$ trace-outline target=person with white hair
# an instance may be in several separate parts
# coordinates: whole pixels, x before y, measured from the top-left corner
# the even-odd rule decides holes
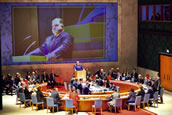
[[[56,59],[72,58],[73,41],[73,36],[66,32],[64,32],[64,28],[63,21],[61,18],[56,18],[52,20],[52,31],[53,35],[47,37],[44,43],[38,48],[32,51],[25,55],[28,56],[32,56],[34,55],[39,56],[43,55],[47,57],[50,60],[55,58]]]
[[[143,84],[144,83],[144,79],[143,79],[141,74],[139,74],[138,77],[137,83],[139,83]]]

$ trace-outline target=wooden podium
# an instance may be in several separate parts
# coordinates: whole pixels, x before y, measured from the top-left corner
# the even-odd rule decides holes
[[[164,88],[169,91],[172,91],[172,84],[171,86],[172,80],[172,54],[164,53],[160,53],[160,76],[161,86]]]
[[[84,70],[80,71],[75,71],[75,78],[79,79],[77,80],[81,79],[86,80],[86,71]]]

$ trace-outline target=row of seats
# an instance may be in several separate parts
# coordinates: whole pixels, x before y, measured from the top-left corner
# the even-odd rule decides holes
[[[24,93],[20,93],[18,94],[20,101],[20,107],[21,109],[21,104],[24,103],[24,107],[26,107],[26,104],[30,104],[31,107],[32,105],[32,111],[33,109],[33,105],[36,105],[36,110],[38,110],[38,105],[42,105],[43,110],[44,108],[44,102],[39,102],[37,101],[37,97],[33,95],[32,94],[31,99],[25,99],[25,94]],[[54,104],[54,102],[53,98],[49,97],[46,98],[47,110],[47,114],[48,112],[49,107],[51,109],[52,107],[52,112],[54,112],[54,107],[57,107],[57,112],[58,110],[58,105],[56,104]],[[76,112],[76,109],[74,105],[73,104],[72,99],[66,99],[65,102],[66,106],[65,110],[67,111],[68,110],[72,110],[72,115],[73,113],[73,109],[74,107]]]
[[[136,110],[136,105],[139,109],[141,104],[143,105],[143,108],[145,108],[145,105],[146,103],[149,109],[149,101],[152,101],[154,103],[154,107],[156,102],[158,108],[158,103],[159,97],[160,99],[163,95],[164,90],[162,87],[160,94],[159,96],[157,91],[156,93],[155,91],[154,96],[153,98],[150,98],[150,94],[145,94],[144,97],[143,101],[141,101],[141,96],[137,96],[134,103],[128,103],[128,110],[130,110],[130,106],[134,106],[135,112]],[[42,108],[44,108],[44,102],[39,102],[37,101],[37,97],[33,95],[32,94],[31,99],[25,99],[25,94],[23,93],[19,93],[20,102],[20,108],[21,106],[22,101],[24,103],[24,107],[26,107],[26,103],[30,104],[30,107],[32,104],[32,109],[33,111],[33,106],[35,103],[36,107],[36,110],[38,110],[38,105],[42,105]],[[54,102],[53,98],[49,97],[46,98],[47,108],[47,114],[48,112],[49,107],[51,109],[52,107],[52,112],[54,112],[54,107],[57,107],[57,112],[58,110],[58,105],[56,104],[54,104]],[[92,112],[94,112],[95,113],[97,108],[99,108],[102,114],[102,99],[95,99],[94,101],[94,105],[92,105]],[[72,99],[67,99],[65,100],[65,104],[66,106],[65,111],[70,110],[72,110],[72,114],[73,114],[73,110],[74,108],[76,112],[76,109],[72,102]],[[111,108],[110,110],[112,111],[112,107],[114,108],[115,114],[116,112],[117,107],[119,107],[121,111],[122,109],[122,100],[121,98],[117,98],[115,102]]]
[[[160,98],[162,97],[164,92],[164,88],[162,88],[160,92],[160,95],[158,95],[158,91],[154,93],[154,97],[152,98],[150,98],[150,94],[145,94],[144,97],[143,101],[141,101],[141,96],[137,96],[134,103],[128,103],[128,110],[130,110],[130,106],[134,106],[136,112],[136,105],[139,109],[141,104],[142,104],[144,109],[145,107],[145,105],[146,103],[149,109],[149,101],[153,102],[154,103],[154,107],[156,102],[158,108],[158,102],[159,98]],[[116,114],[116,108],[119,107],[121,111],[122,109],[122,100],[121,98],[117,98],[114,104],[111,106],[110,110],[112,113],[112,107],[114,107],[114,110]],[[100,108],[101,113],[102,111],[102,100],[100,99],[95,99],[95,103],[92,107],[92,112],[96,112],[96,108]]]

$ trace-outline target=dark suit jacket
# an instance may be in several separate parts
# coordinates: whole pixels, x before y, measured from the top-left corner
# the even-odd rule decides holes
[[[135,101],[136,95],[136,93],[135,92],[131,92],[129,93],[128,102],[131,102]]]
[[[41,82],[44,82],[42,81],[47,82],[49,81],[49,79],[47,72],[44,76],[44,74],[41,75]]]
[[[155,91],[155,92],[159,90],[160,88],[160,79],[155,79],[154,85]]]
[[[54,104],[58,104],[59,100],[61,99],[58,93],[59,92],[54,91],[52,93],[51,91],[51,96],[54,100]]]
[[[38,48],[27,54],[28,56],[33,55],[43,55],[45,56],[51,53],[53,56],[54,54],[56,58],[70,58],[72,57],[73,43],[73,38],[71,34],[70,36],[70,34],[66,32],[61,32],[63,33],[59,33],[61,34],[55,38],[54,39],[54,35],[48,36],[43,44]]]
[[[101,86],[105,85],[104,84],[102,79],[99,79],[98,81],[98,85]]]
[[[27,99],[31,99],[31,96],[32,92],[29,92],[29,91],[26,87],[24,91],[25,97]]]
[[[50,81],[54,81],[55,83],[55,77],[60,77],[58,75],[54,74],[51,73],[50,76]]]
[[[111,72],[109,70],[108,75],[109,75],[114,79],[116,79],[117,73],[115,71]]]
[[[106,88],[109,88],[110,86],[110,81],[107,81],[105,85]]]
[[[134,75],[134,82],[137,82],[138,78],[138,73],[137,72],[133,73],[132,71],[131,76],[132,78]]]
[[[138,79],[137,82],[143,84],[144,82],[145,81],[141,78],[142,79]]]
[[[152,87],[152,83],[151,80],[146,80],[148,81],[144,81],[144,83],[146,86],[149,82]]]
[[[87,94],[85,95],[89,94],[90,90],[89,90],[88,86],[84,86],[83,90],[83,94]]]
[[[150,98],[153,98],[154,93],[152,87],[149,87],[148,90],[147,94],[150,94]]]
[[[131,80],[131,77],[127,76],[126,75],[126,80]]]
[[[97,71],[97,72],[92,75],[96,75],[96,73],[99,77],[100,70]]]
[[[80,82],[77,84],[77,89],[81,90],[80,91],[80,94],[82,94],[82,88],[83,90],[82,85]]]
[[[101,73],[101,72],[98,74],[99,78],[104,79],[106,78],[106,72]]]
[[[43,95],[42,91],[37,90],[39,91],[36,92],[37,96],[36,94],[37,98],[38,103],[39,102],[43,102]]]
[[[141,100],[143,101],[145,93],[145,91],[144,90],[140,90],[137,95],[137,96],[141,96]]]

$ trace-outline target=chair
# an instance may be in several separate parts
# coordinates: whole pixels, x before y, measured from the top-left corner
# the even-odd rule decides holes
[[[143,101],[141,101],[141,104],[143,104],[143,108],[145,108],[145,105],[146,103],[149,109],[149,104],[150,94],[145,94],[144,97]]]
[[[96,109],[99,108],[100,108],[101,113],[102,115],[102,100],[100,99],[95,99],[94,101],[94,105],[92,105],[92,112],[95,113],[96,113]],[[93,110],[94,108],[94,112]]]
[[[65,115],[67,110],[72,110],[72,115],[73,115],[73,109],[74,107],[76,112],[76,108],[73,104],[72,99],[65,99],[65,106],[66,104],[65,111]]]
[[[58,86],[59,85],[60,86],[64,84],[63,79],[59,76],[60,77],[55,77],[55,80]]]
[[[107,76],[108,81],[109,80],[112,80],[112,77],[111,76]]]
[[[36,104],[36,112],[38,109],[38,105],[42,104],[42,108],[44,108],[44,102],[39,102],[37,101],[37,97],[33,95],[31,96],[32,102],[32,111],[33,109],[33,105]]]
[[[158,92],[157,90],[154,94],[154,96],[155,97],[148,99],[154,103],[154,107],[156,102],[157,104],[157,108],[158,106]]]
[[[128,110],[130,110],[130,105],[131,105],[135,106],[135,112],[136,110],[136,106],[140,106],[139,107],[140,109],[141,97],[142,96],[137,96],[134,103],[128,103]]]
[[[91,80],[95,80],[96,76],[94,74],[91,78]]]
[[[120,110],[122,110],[122,99],[121,98],[117,98],[113,106],[116,114],[116,108],[119,107],[120,107]]]
[[[26,107],[26,104],[27,102],[30,103],[30,107],[31,105],[31,100],[29,99],[25,99],[25,94],[23,93],[19,93],[20,102],[20,106],[21,108],[21,103],[24,102],[24,107]]]
[[[116,90],[119,94],[120,88],[119,86],[116,86]]]
[[[57,107],[57,112],[58,110],[58,104],[54,104],[54,99],[49,97],[47,99],[46,97],[47,107],[47,112],[48,114],[48,110],[49,106],[51,110],[52,107],[52,112],[54,112],[54,107]]]
[[[163,100],[164,88],[161,88],[160,91],[160,95],[157,96],[160,98],[161,103],[163,103]]]

